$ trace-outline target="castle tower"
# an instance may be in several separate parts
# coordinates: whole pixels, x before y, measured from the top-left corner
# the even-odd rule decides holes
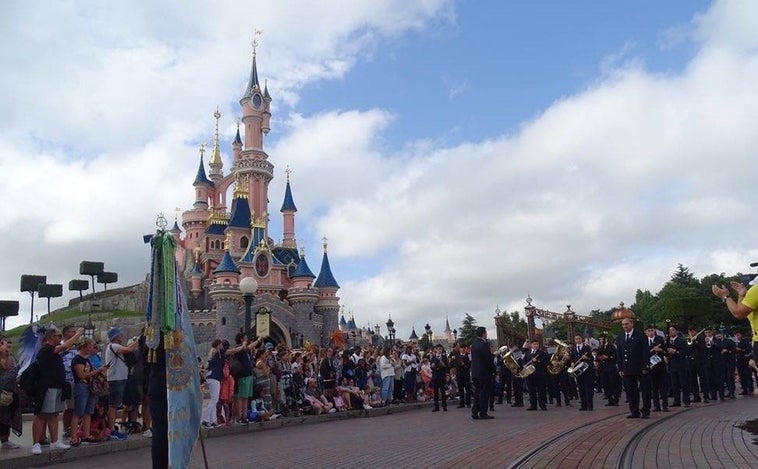
[[[210,295],[216,309],[216,329],[217,337],[227,338],[231,341],[243,325],[240,319],[240,308],[242,304],[242,294],[239,288],[240,273],[227,248],[220,263],[213,273],[213,283],[210,288]]]
[[[195,191],[195,201],[193,205],[193,209],[186,211],[182,214],[182,225],[185,231],[185,247],[188,251],[192,251],[199,246],[201,238],[206,228],[207,221],[210,214],[208,201],[210,200],[214,185],[207,177],[205,172],[203,159],[205,148],[204,144],[200,146],[200,161],[195,180],[193,184]]]
[[[230,252],[234,258],[241,258],[249,247],[251,239],[250,237],[251,217],[247,191],[246,176],[235,175],[237,176],[233,193],[233,197],[230,217],[228,226],[224,232],[230,237],[231,243]]]
[[[331,270],[327,252],[328,241],[326,237],[323,238],[323,254],[320,274],[313,285],[318,289],[319,299],[314,309],[322,316],[323,320],[324,329],[328,331],[332,331],[338,328],[343,329],[344,313],[338,326],[339,302],[339,298],[336,294],[340,287],[333,275]]]
[[[297,329],[313,342],[322,345],[324,340],[328,340],[331,330],[324,328],[323,320],[319,315],[313,314],[315,305],[319,299],[319,295],[318,290],[312,287],[312,283],[315,276],[311,271],[305,259],[304,251],[301,249],[299,260],[296,270],[292,273],[291,278],[293,285],[288,291],[288,298],[294,310],[297,324]]]
[[[445,339],[448,343],[453,343],[454,339],[452,331],[450,328],[448,316],[446,316],[446,321],[445,330],[443,331]]]
[[[268,206],[268,186],[273,177],[273,166],[268,160],[268,155],[263,149],[263,136],[269,131],[271,98],[267,89],[261,90],[257,70],[256,56],[257,40],[253,40],[253,48],[252,67],[247,87],[240,101],[242,108],[242,122],[244,129],[244,147],[239,154],[239,160],[236,164],[236,173],[248,176],[248,190],[251,212],[258,216],[269,213]]]
[[[283,215],[283,237],[282,246],[286,248],[296,248],[297,246],[295,238],[295,213],[297,210],[292,195],[290,183],[290,176],[291,172],[288,167],[286,170],[286,186],[283,204],[280,210]]]

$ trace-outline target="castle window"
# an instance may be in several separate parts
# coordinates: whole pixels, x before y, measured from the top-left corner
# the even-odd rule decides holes
[[[242,236],[240,239],[240,248],[243,249],[247,248],[249,244],[249,240],[246,236]]]
[[[226,319],[227,318],[223,317],[221,319],[221,325],[224,326],[226,325]]]

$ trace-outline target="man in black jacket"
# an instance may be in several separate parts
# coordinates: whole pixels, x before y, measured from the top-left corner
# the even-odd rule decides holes
[[[487,414],[487,410],[492,392],[492,385],[495,368],[494,356],[487,341],[487,335],[486,328],[481,326],[476,329],[476,336],[471,346],[471,363],[472,391],[472,419],[492,419],[493,417]]]
[[[648,325],[645,330],[649,350],[651,356],[657,356],[659,360],[655,365],[651,363],[650,376],[652,395],[652,401],[653,411],[658,412],[662,410],[668,412],[668,389],[666,377],[667,373],[667,366],[664,359],[664,354],[665,342],[663,337],[657,335],[654,325]]]
[[[619,349],[618,358],[619,373],[623,378],[630,410],[630,415],[626,418],[649,418],[650,410],[650,400],[649,361],[649,350],[647,338],[642,332],[633,328],[633,323],[631,319],[625,317],[622,321],[623,332],[619,335],[618,342]],[[642,395],[642,408],[640,414],[640,391]]]
[[[468,352],[468,348],[456,342],[450,355],[450,365],[456,369],[456,377],[459,396],[458,408],[471,407],[471,361]]]
[[[526,409],[530,411],[537,410],[537,405],[542,410],[546,410],[547,398],[547,378],[548,380],[547,366],[549,362],[549,355],[539,348],[539,341],[533,340],[531,343],[531,348],[525,352],[524,361],[528,364],[535,366],[535,371],[526,377],[530,398],[530,407]]]

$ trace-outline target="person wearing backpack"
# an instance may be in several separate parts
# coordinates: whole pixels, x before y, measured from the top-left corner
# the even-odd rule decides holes
[[[129,374],[129,367],[124,359],[125,354],[133,352],[138,348],[138,340],[133,340],[131,344],[127,346],[122,345],[123,335],[121,328],[115,327],[108,330],[107,335],[109,342],[106,348],[105,357],[105,364],[108,368],[107,375],[109,388],[108,405],[108,424],[111,431],[111,439],[126,439],[126,435],[117,431],[116,430],[115,422],[117,409],[123,405],[123,396]]]

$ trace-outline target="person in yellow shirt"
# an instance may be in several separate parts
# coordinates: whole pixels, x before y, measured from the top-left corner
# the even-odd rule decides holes
[[[718,297],[722,299],[733,316],[738,319],[748,319],[752,331],[753,353],[753,359],[750,360],[750,365],[758,371],[758,366],[756,362],[758,346],[758,275],[749,284],[749,289],[741,283],[736,281],[729,282],[731,287],[737,293],[738,297],[736,301],[732,298],[729,289],[721,285],[712,285],[712,292]]]

